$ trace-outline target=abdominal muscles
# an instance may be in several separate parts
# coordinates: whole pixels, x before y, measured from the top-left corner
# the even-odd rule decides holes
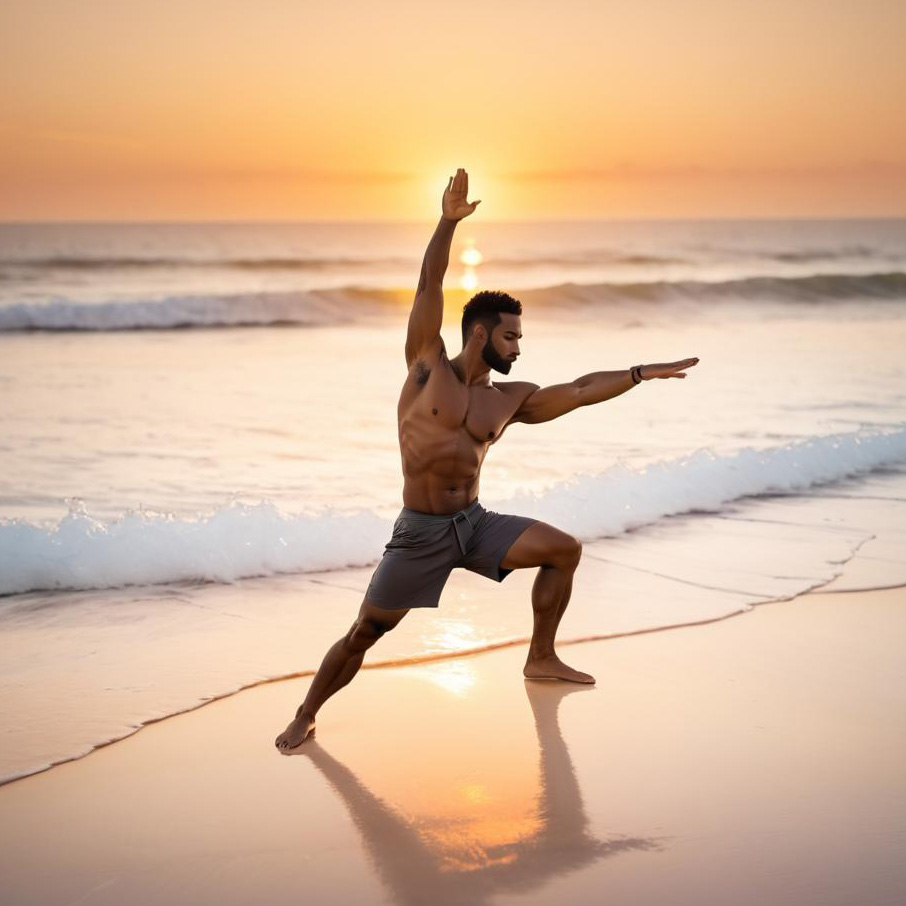
[[[479,443],[462,427],[440,433],[435,425],[429,433],[416,430],[401,430],[400,439],[404,475],[409,479],[424,481],[436,486],[449,485],[450,490],[457,489],[476,480],[487,449],[487,445]]]

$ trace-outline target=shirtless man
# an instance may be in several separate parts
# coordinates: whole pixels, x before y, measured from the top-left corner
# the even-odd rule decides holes
[[[442,337],[443,284],[456,222],[473,213],[480,201],[468,202],[468,174],[460,168],[444,190],[441,220],[427,248],[409,324],[405,350],[408,372],[398,404],[398,427],[404,479],[402,510],[367,590],[357,618],[346,635],[329,649],[294,719],[274,743],[284,755],[297,748],[315,730],[315,715],[325,700],[351,681],[363,662],[366,651],[414,607],[436,607],[448,576],[454,567],[464,567],[499,582],[514,569],[539,568],[532,590],[534,625],[523,673],[526,677],[594,684],[594,678],[563,663],[554,651],[555,634],[570,597],[573,576],[583,549],[578,539],[542,521],[486,511],[478,501],[479,473],[488,450],[511,422],[538,423],[557,418],[579,407],[618,397],[643,380],[686,376],[683,371],[697,364],[698,358],[586,375],[568,383],[542,388],[530,382],[491,382],[490,369],[507,374],[520,353],[521,303],[502,292],[480,292],[463,308],[463,349],[449,360]]]

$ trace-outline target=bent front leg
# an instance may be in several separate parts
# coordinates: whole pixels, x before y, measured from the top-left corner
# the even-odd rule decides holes
[[[540,567],[532,589],[533,632],[523,673],[528,678],[552,678],[593,684],[594,677],[569,667],[560,660],[554,649],[556,633],[571,594],[573,577],[581,558],[582,546],[578,539],[540,521],[525,531],[509,550],[500,566],[510,569]]]

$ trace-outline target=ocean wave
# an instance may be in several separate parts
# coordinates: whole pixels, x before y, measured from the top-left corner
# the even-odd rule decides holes
[[[209,515],[187,520],[147,510],[132,511],[108,523],[91,517],[82,501],[73,500],[68,514],[51,530],[19,520],[0,519],[0,594],[7,595],[39,590],[108,588],[187,581],[231,582],[239,579],[280,573],[313,572],[371,565],[379,558],[390,531],[390,521],[370,511],[285,515],[267,500],[253,506],[234,501]],[[906,460],[906,423],[891,432],[868,431],[815,437],[767,449],[746,448],[733,454],[716,454],[706,448],[686,456],[633,470],[619,463],[601,473],[575,476],[539,494],[522,493],[502,502],[486,501],[487,506],[552,522],[585,540],[612,536],[680,513],[720,511],[723,505],[743,497],[795,492]]]
[[[19,269],[101,271],[120,269],[194,269],[229,268],[255,270],[285,269],[310,270],[408,266],[418,268],[419,260],[412,256],[374,256],[336,255],[309,256],[301,254],[293,254],[197,257],[170,255],[147,256],[127,255],[115,256],[66,254],[31,257],[0,257],[0,267],[9,266]],[[605,248],[580,249],[572,251],[485,256],[485,264],[515,268],[525,267],[615,264],[650,265],[695,263],[687,257]],[[883,257],[880,251],[867,245],[853,244],[833,247],[819,247],[792,249],[709,248],[705,251],[723,253],[734,260],[750,257],[789,263],[832,261],[843,259],[869,259]]]
[[[37,270],[52,269],[99,271],[127,268],[135,269],[142,268],[192,269],[227,268],[258,270],[278,269],[317,270],[336,268],[344,269],[386,266],[414,266],[417,270],[419,262],[407,257],[370,258],[345,256],[323,257],[307,257],[300,255],[283,257],[193,258],[167,256],[157,257],[136,257],[132,256],[110,257],[57,256],[33,258],[0,258],[0,266]]]
[[[17,304],[0,308],[0,331],[101,331],[278,325],[321,326],[355,321],[365,315],[378,313],[387,297],[386,293],[347,287],[341,289],[298,291],[268,291],[248,293],[177,296],[149,300],[82,303],[58,300],[37,305]]]
[[[794,250],[772,250],[757,252],[758,257],[784,262],[808,262],[812,261],[863,258],[869,259],[879,257],[879,251],[868,246],[858,244],[831,248],[809,248]]]
[[[408,305],[412,291],[348,286],[333,289],[174,296],[156,299],[86,303],[57,299],[37,305],[15,304],[0,308],[0,331],[84,330],[101,331],[268,325],[293,325],[312,326],[354,322],[365,316],[392,311],[404,295]],[[906,301],[906,272],[864,274],[818,274],[800,277],[761,276],[722,281],[669,281],[583,284],[573,282],[516,292],[519,298],[539,310],[575,305],[612,309],[619,315],[639,314],[639,305],[762,303],[816,305],[859,300]]]
[[[689,263],[684,258],[649,254],[639,254],[622,253],[609,250],[587,250],[569,254],[557,255],[533,255],[529,256],[495,257],[489,256],[484,259],[482,266],[505,267],[514,269],[541,266],[560,266],[564,267],[583,266],[593,266],[617,264],[642,265],[679,264]]]
[[[694,280],[583,284],[571,282],[541,290],[521,291],[520,299],[538,298],[593,305],[626,306],[632,304],[709,303],[755,302],[816,305],[857,300],[906,300],[906,272],[858,274],[818,274],[796,277],[758,276],[721,281],[698,281]]]
[[[54,270],[106,271],[124,268],[135,269],[216,269],[221,268],[251,270],[310,270],[397,267],[409,267],[418,272],[421,260],[407,256],[366,257],[358,256],[330,256],[310,257],[295,255],[196,258],[172,256],[124,256],[116,257],[59,255],[45,257],[23,258],[0,258],[0,266],[21,270]],[[685,258],[655,254],[621,252],[611,249],[588,249],[562,254],[536,254],[484,257],[485,265],[515,268],[545,266],[562,266],[612,264],[646,265],[687,263]]]

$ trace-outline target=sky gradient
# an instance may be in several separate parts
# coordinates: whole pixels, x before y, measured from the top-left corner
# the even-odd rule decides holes
[[[306,2],[282,0],[193,0],[148,4],[124,0],[39,0],[5,4],[0,15],[0,220],[433,220],[448,176],[463,165],[485,220],[724,217],[906,216],[906,4],[893,0],[722,0],[645,0],[430,4],[406,0]]]

